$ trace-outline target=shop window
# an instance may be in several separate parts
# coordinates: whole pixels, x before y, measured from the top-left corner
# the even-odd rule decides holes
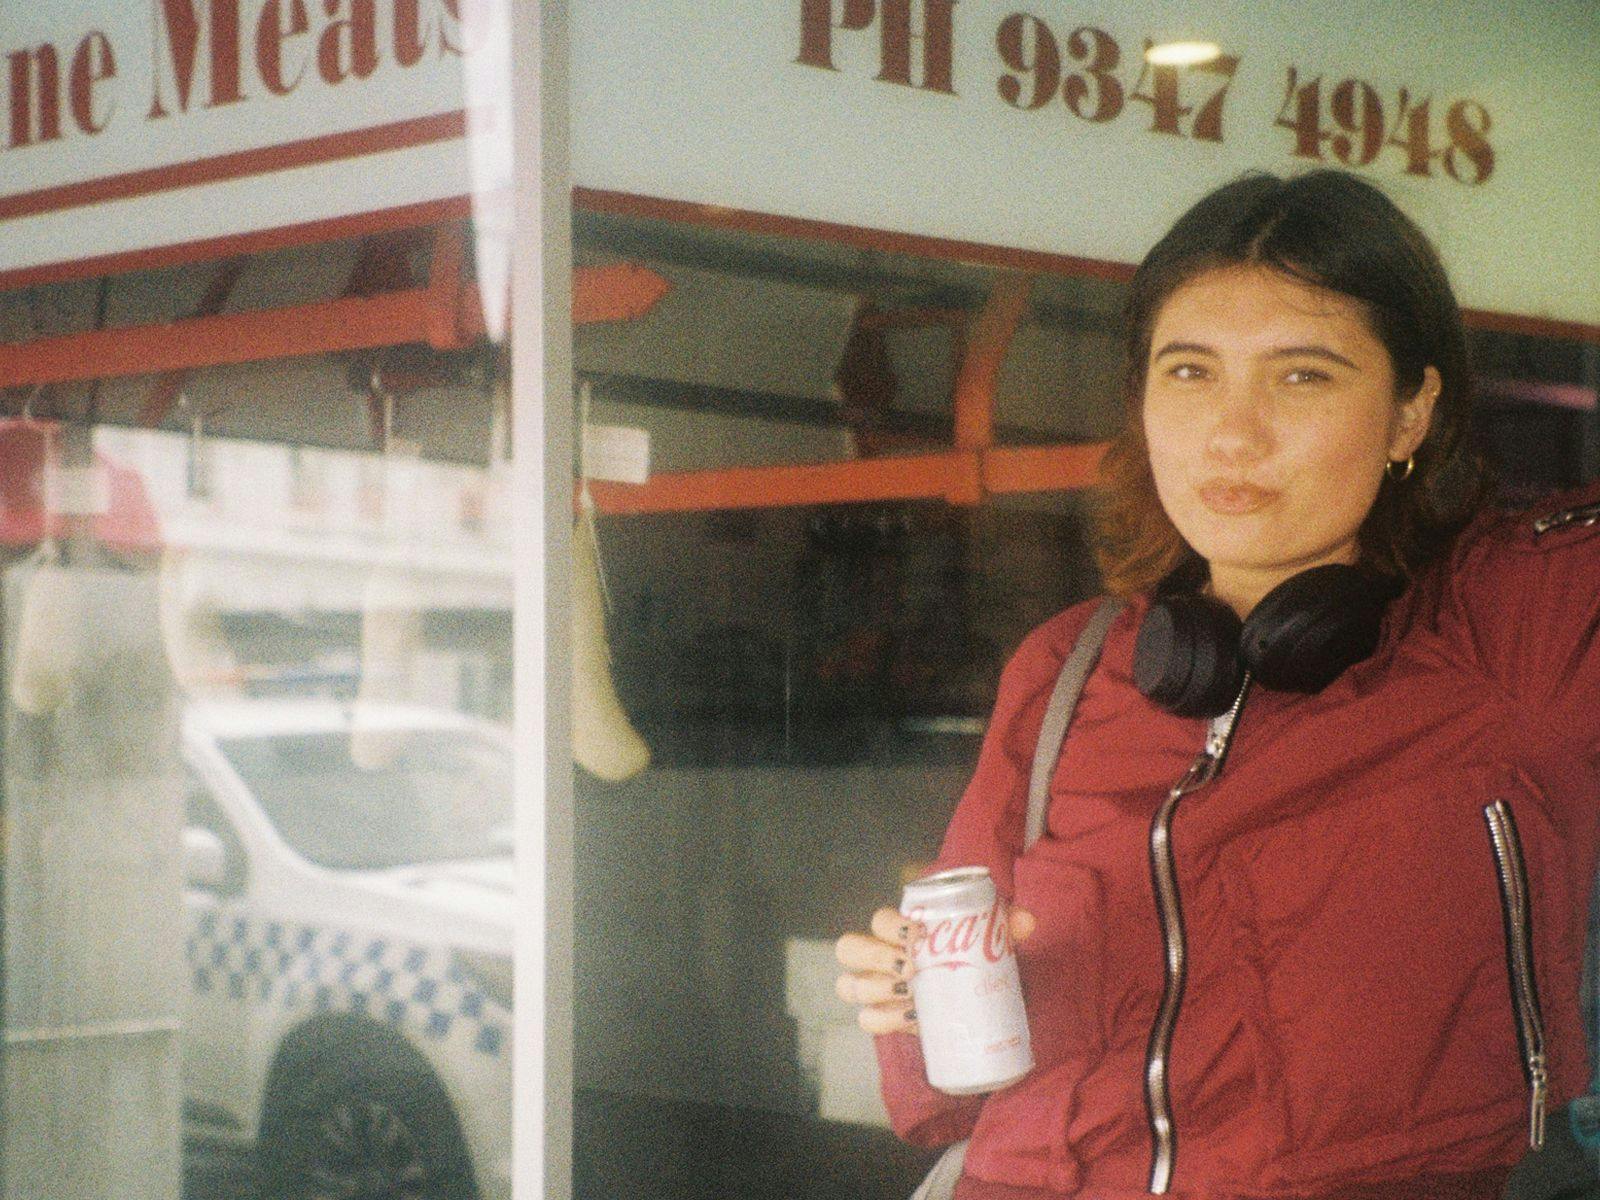
[[[1063,453],[1113,437],[1120,421],[1119,284],[1063,278],[1035,278],[986,399],[983,452],[995,490],[952,502],[937,472],[921,497],[823,502],[874,470],[940,462],[957,444],[961,338],[1004,281],[993,269],[808,241],[578,211],[576,258],[596,269],[623,263],[659,274],[668,290],[646,314],[577,329],[578,420],[647,433],[652,481],[635,491],[609,484],[610,463],[584,461],[606,604],[604,655],[623,719],[649,748],[649,769],[620,782],[581,767],[576,775],[576,1196],[904,1198],[933,1157],[897,1142],[885,1127],[870,1044],[833,992],[832,940],[897,895],[904,877],[935,855],[946,820],[971,771],[1002,666],[1029,629],[1100,587],[1088,541],[1088,473],[1072,475]],[[1529,395],[1559,395],[1574,407],[1509,407],[1483,396],[1478,432],[1503,478],[1503,499],[1600,475],[1593,449],[1593,370],[1582,346],[1474,334],[1479,371]],[[1048,478],[1001,469],[1022,461],[1048,461]],[[787,466],[822,468],[797,483]]]
[[[434,280],[434,245],[465,230],[445,224],[0,291],[0,326],[15,345],[11,368],[53,381],[0,386],[0,618],[6,751],[0,814],[8,834],[0,956],[6,996],[0,1171],[15,1194],[165,1200],[300,1194],[311,1175],[389,1191],[416,1177],[437,1197],[507,1197],[510,1185],[512,1004],[511,689],[512,576],[505,363],[477,325],[457,323],[473,279]],[[412,333],[367,320],[373,302],[413,320]],[[428,298],[452,307],[431,341],[421,334]]]

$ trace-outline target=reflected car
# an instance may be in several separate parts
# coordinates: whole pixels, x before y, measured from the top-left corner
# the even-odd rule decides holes
[[[504,730],[468,717],[436,710],[298,699],[207,704],[186,713],[183,734],[187,787],[184,840],[187,966],[191,987],[182,1040],[185,1129],[189,1145],[254,1153],[262,1197],[409,1200],[501,1200],[510,1196],[512,971],[511,749]]]

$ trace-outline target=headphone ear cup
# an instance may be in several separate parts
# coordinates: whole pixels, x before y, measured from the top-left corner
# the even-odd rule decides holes
[[[1133,668],[1135,684],[1145,696],[1181,717],[1214,716],[1227,710],[1242,683],[1243,669],[1238,650],[1241,625],[1236,613],[1218,601],[1193,594],[1173,594],[1155,602],[1144,617],[1135,645]]]
[[[1394,592],[1380,579],[1349,565],[1329,564],[1299,573],[1276,587],[1261,600],[1244,623],[1240,639],[1240,657],[1262,684],[1277,691],[1316,692],[1329,684],[1348,667],[1368,657],[1376,649],[1384,608]]]

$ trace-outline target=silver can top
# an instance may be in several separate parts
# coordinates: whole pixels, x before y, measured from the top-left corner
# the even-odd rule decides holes
[[[945,870],[907,884],[903,894],[902,906],[907,907],[914,903],[922,907],[943,906],[958,902],[965,906],[987,908],[995,900],[996,890],[987,868],[979,866],[967,866]]]

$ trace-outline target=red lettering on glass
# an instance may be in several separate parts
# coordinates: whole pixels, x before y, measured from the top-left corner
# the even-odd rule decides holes
[[[335,85],[350,77],[366,79],[377,67],[376,18],[374,0],[349,0],[349,16],[340,15],[346,0],[324,0],[325,13],[332,19],[324,28],[318,42],[318,70],[325,82]]]
[[[103,130],[110,117],[110,110],[97,120],[95,114],[94,85],[116,76],[115,58],[110,42],[101,31],[91,31],[80,43],[74,57],[70,73],[69,92],[71,107],[76,124],[85,133],[95,134]]]
[[[845,0],[839,19],[835,22],[833,0],[801,0],[800,24],[801,40],[800,54],[796,61],[801,64],[836,71],[832,58],[832,33],[834,29],[857,31],[867,28],[875,16],[875,0]]]
[[[1405,173],[1430,178],[1434,160],[1441,159],[1449,177],[1472,186],[1486,182],[1495,167],[1495,153],[1487,138],[1493,124],[1487,110],[1474,99],[1457,100],[1447,111],[1443,126],[1450,145],[1439,149],[1434,147],[1431,96],[1414,103],[1409,88],[1397,89],[1397,117],[1388,124],[1382,98],[1374,87],[1360,79],[1345,79],[1329,92],[1327,116],[1333,128],[1325,128],[1321,76],[1302,83],[1294,66],[1287,71],[1285,98],[1275,123],[1295,133],[1294,155],[1321,161],[1325,141],[1335,159],[1349,166],[1370,166],[1388,146],[1405,152]]]
[[[256,64],[264,85],[275,95],[287,95],[299,84],[307,65],[305,57],[299,61],[292,78],[285,80],[283,51],[286,43],[307,33],[310,27],[304,0],[287,0],[288,26],[284,26],[284,0],[267,0],[258,18],[256,36]]]
[[[47,43],[30,50],[18,50],[8,55],[10,94],[10,144],[14,149],[38,141],[52,141],[61,137],[59,63],[56,47]]]
[[[165,42],[168,60],[164,63],[158,49],[150,118],[160,118],[169,115],[163,92],[168,85],[176,91],[176,108],[184,113],[189,110],[202,41],[209,45],[209,96],[206,107],[217,107],[244,100],[240,75],[240,16],[237,0],[213,0],[202,10],[190,0],[157,0],[154,11],[158,47]]]
[[[800,0],[800,48],[796,63],[828,70],[838,70],[833,60],[833,34],[835,30],[857,32],[867,29],[876,18],[879,22],[880,64],[879,81],[953,95],[954,9],[956,0],[921,0],[919,28],[913,28],[911,0],[881,0],[881,11],[878,0],[845,0],[836,16],[833,0]],[[913,75],[913,44],[921,44],[920,83]]]

